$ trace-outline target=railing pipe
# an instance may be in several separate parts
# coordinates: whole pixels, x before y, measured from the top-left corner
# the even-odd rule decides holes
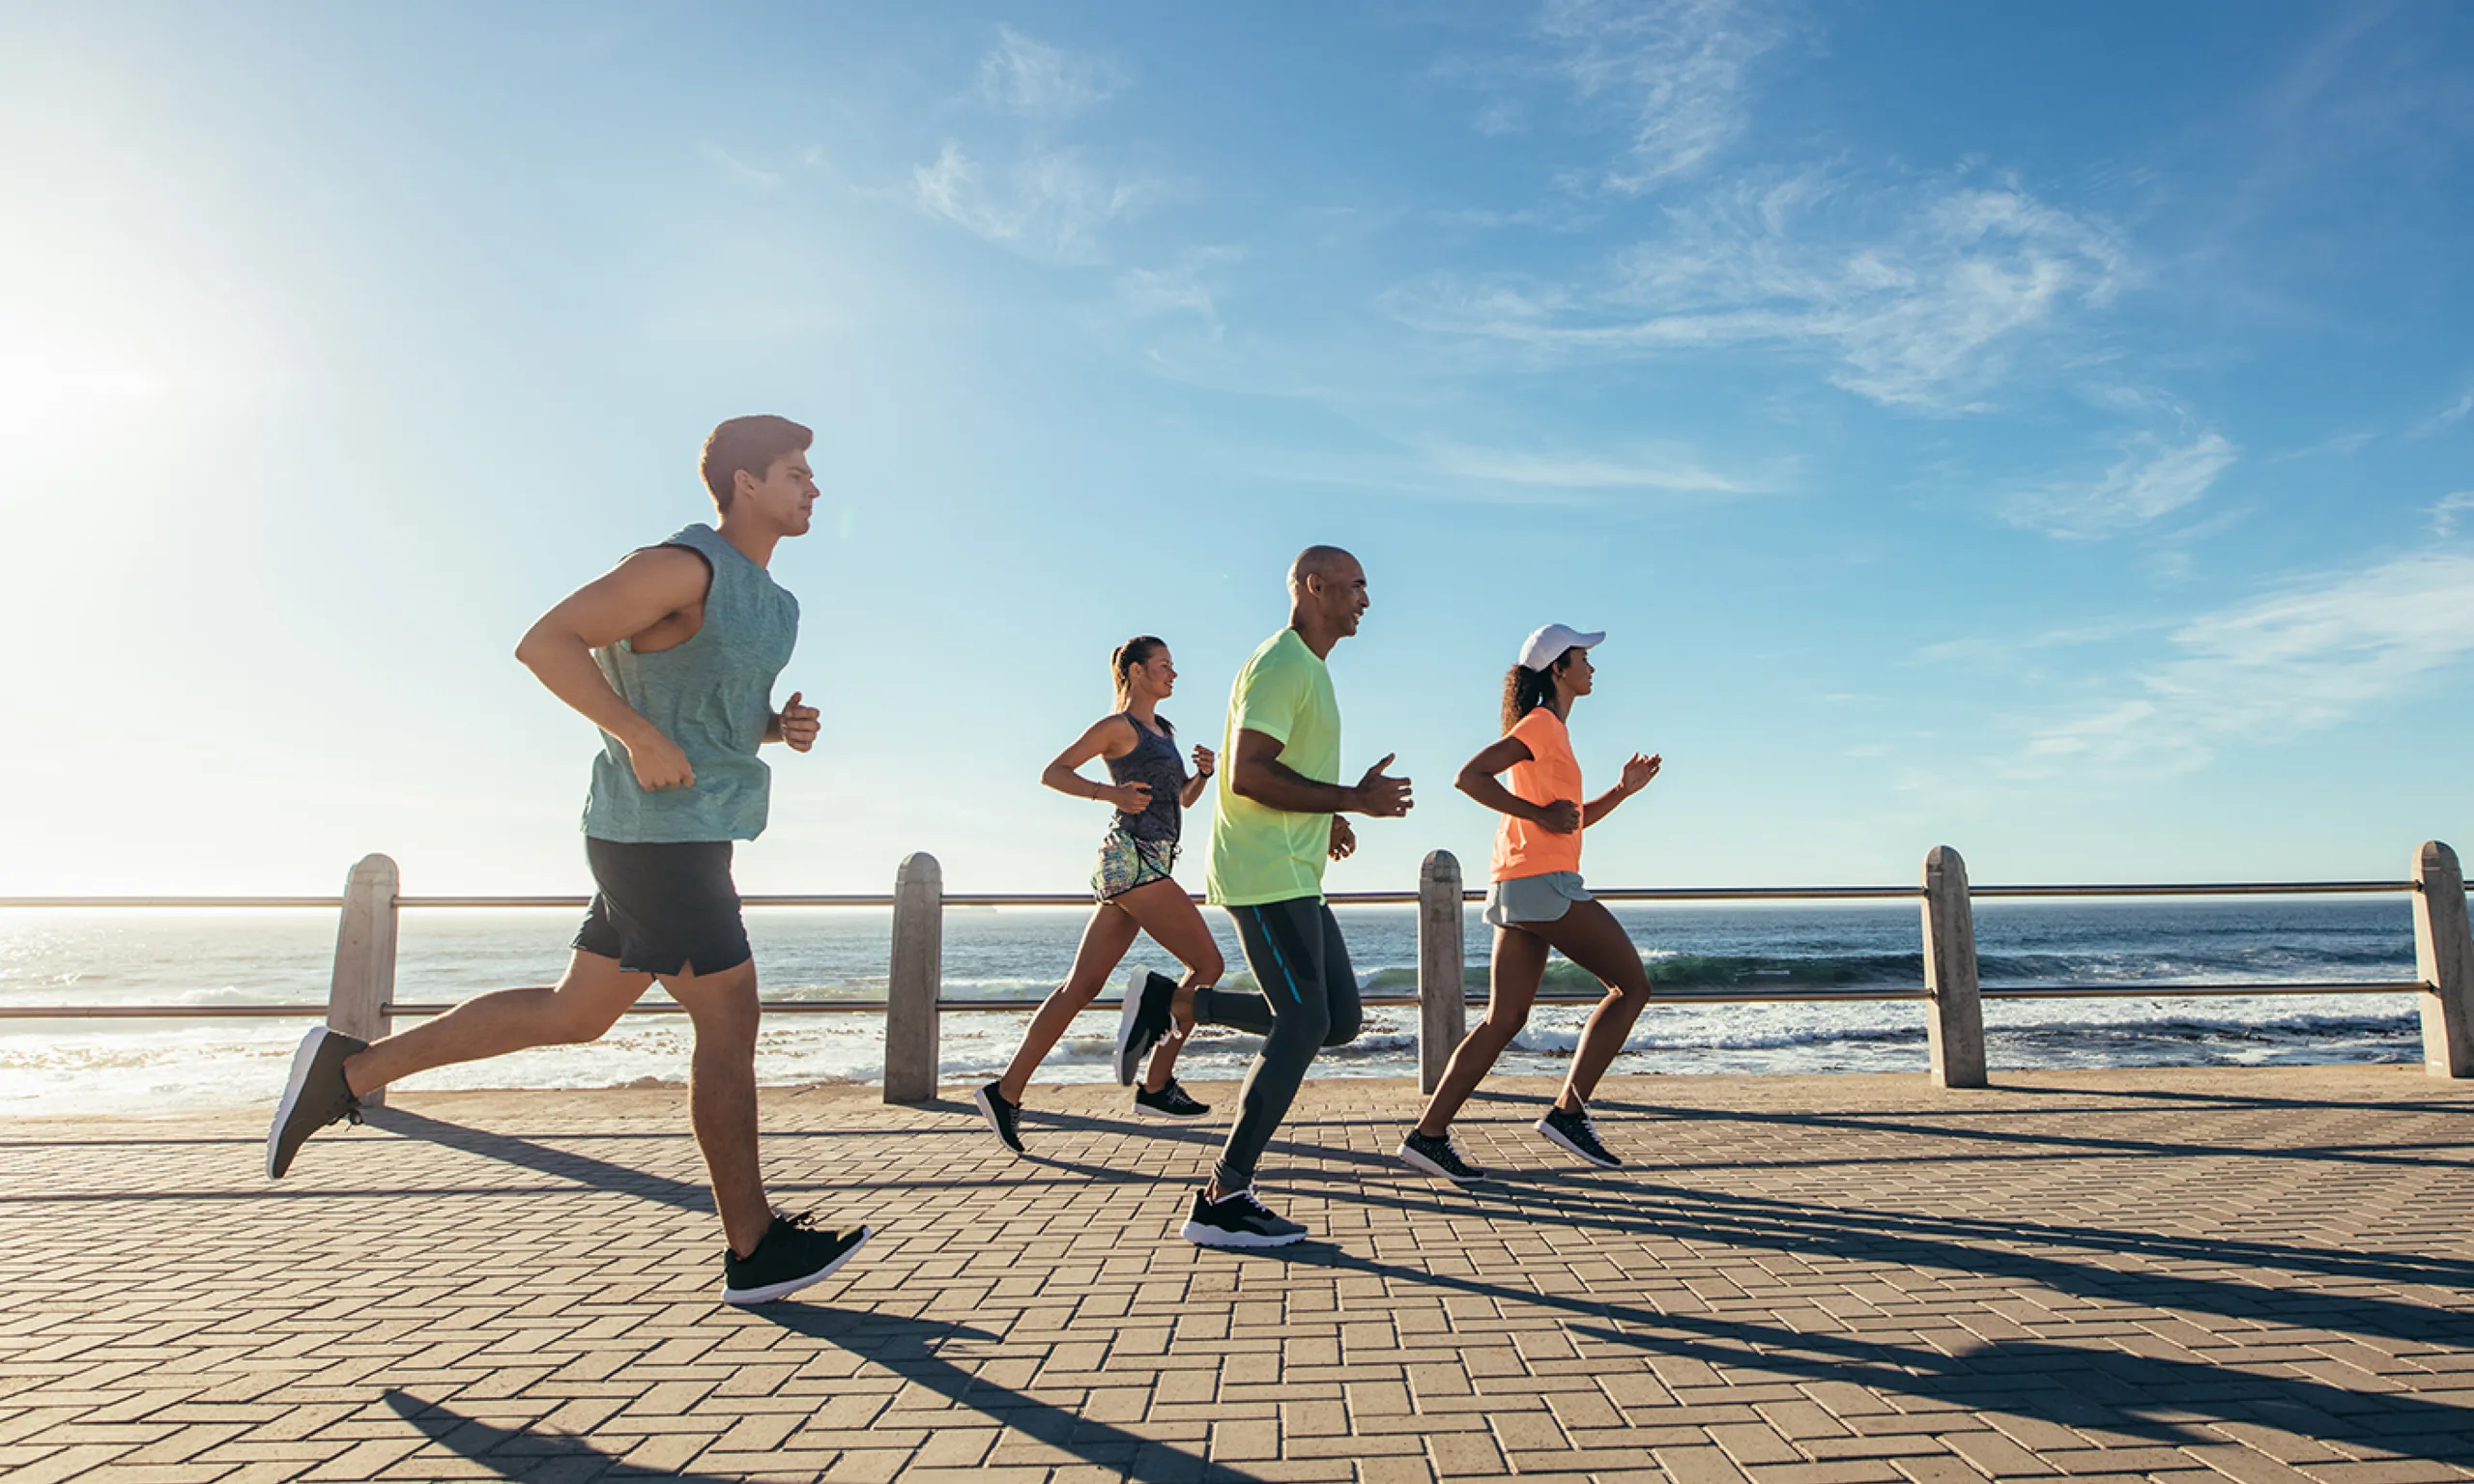
[[[341,903],[327,1022],[332,1029],[369,1042],[389,1034],[397,954],[397,897],[400,880],[396,862],[383,854],[370,854],[356,865],[348,877]],[[363,1106],[384,1107],[384,1088],[362,1098]]]
[[[1926,989],[1931,1005],[1927,1028],[1933,1085],[1944,1088],[1979,1088],[1988,1085],[1971,904],[1964,861],[1956,850],[1943,844],[1930,851],[1924,861],[1922,921]]]
[[[1450,1058],[1466,1033],[1467,996],[1464,955],[1464,897],[1460,865],[1449,850],[1436,849],[1425,857],[1421,869],[1418,947],[1419,1056],[1421,1092],[1433,1093]]]
[[[939,1035],[942,893],[940,865],[933,855],[921,851],[906,858],[897,871],[886,1015],[883,1101],[889,1104],[928,1102],[936,1096],[940,1053]]]
[[[2420,846],[2414,865],[2414,917],[2418,974],[2423,983],[2419,1003],[2426,1072],[2432,1077],[2459,1078],[2474,1077],[2474,931],[2470,931],[2464,883],[2456,852],[2444,842],[2429,842]]]

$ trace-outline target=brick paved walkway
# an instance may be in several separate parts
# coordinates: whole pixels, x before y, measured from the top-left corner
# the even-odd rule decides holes
[[[887,1110],[864,1088],[769,1093],[767,1158],[784,1201],[879,1223],[878,1241],[814,1302],[740,1313],[717,1305],[718,1245],[678,1093],[410,1095],[374,1127],[322,1135],[280,1185],[263,1183],[260,1117],[0,1125],[0,1476],[14,1484],[82,1477],[121,1480],[740,1478],[1414,1479],[1466,1475],[1783,1483],[2043,1477],[2401,1484],[2474,1474],[2474,1089],[2385,1069],[2011,1076],[1994,1093],[1934,1094],[1916,1077],[1614,1078],[1598,1111],[1634,1169],[1584,1174],[1527,1132],[1543,1084],[1507,1081],[1473,1104],[1463,1131],[1475,1157],[1511,1178],[1465,1192],[1411,1176],[1389,1157],[1415,1093],[1396,1081],[1312,1084],[1267,1165],[1266,1194],[1322,1237],[1282,1256],[1200,1253],[1172,1240],[1216,1132],[1130,1123],[1114,1089],[1039,1090],[1029,1132],[1041,1163],[1001,1158],[961,1103]]]

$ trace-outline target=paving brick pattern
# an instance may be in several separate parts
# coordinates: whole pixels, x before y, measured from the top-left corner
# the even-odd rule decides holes
[[[263,1115],[0,1125],[0,1478],[218,1481],[306,1479],[1361,1480],[1373,1484],[1475,1476],[1708,1484],[1956,1484],[2035,1478],[2402,1484],[2474,1474],[2474,1092],[2399,1069],[2015,1075],[1994,1092],[1934,1093],[1918,1077],[1618,1077],[1603,1091],[1600,1127],[1633,1165],[1586,1173],[1529,1132],[1547,1086],[1510,1078],[1480,1097],[1461,1126],[1471,1156],[1508,1178],[1464,1191],[1413,1176],[1391,1157],[1416,1094],[1398,1081],[1312,1083],[1267,1164],[1263,1192],[1320,1238],[1279,1256],[1200,1253],[1174,1239],[1218,1130],[1133,1123],[1116,1089],[1038,1089],[1027,1124],[1037,1161],[1004,1157],[961,1102],[889,1110],[859,1087],[768,1092],[766,1155],[780,1201],[878,1224],[877,1241],[814,1301],[737,1312],[718,1305],[718,1240],[677,1091],[405,1096],[370,1127],[322,1134],[280,1184],[262,1181]]]

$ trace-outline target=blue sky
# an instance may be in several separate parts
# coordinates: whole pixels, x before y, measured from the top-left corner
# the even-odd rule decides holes
[[[0,873],[7,890],[328,890],[363,851],[394,853],[413,891],[584,889],[576,822],[592,738],[509,658],[531,617],[627,550],[705,515],[693,453],[720,416],[776,410],[817,426],[825,518],[775,563],[806,612],[790,688],[823,707],[823,744],[776,761],[775,826],[740,858],[749,889],[881,890],[906,850],[934,849],[961,888],[1075,889],[1104,819],[1035,785],[1044,760],[1107,706],[1105,655],[1132,632],[1165,635],[1187,679],[1166,714],[1214,736],[1234,666],[1282,620],[1281,567],[1307,542],[1344,543],[1366,559],[1376,607],[1334,660],[1353,768],[1397,751],[1424,802],[1332,874],[1335,889],[1402,886],[1436,845],[1481,868],[1491,818],[1449,790],[1456,764],[1493,736],[1496,689],[1522,634],[1550,619],[1612,632],[1574,735],[1597,780],[1633,747],[1664,754],[1666,775],[1589,842],[1598,883],[1908,881],[1933,843],[1958,845],[1979,880],[2401,874],[2421,839],[2474,840],[2462,748],[2474,729],[2474,14],[2456,5],[1805,6],[1708,3],[1285,7],[92,6],[0,13],[0,476],[18,607]]]

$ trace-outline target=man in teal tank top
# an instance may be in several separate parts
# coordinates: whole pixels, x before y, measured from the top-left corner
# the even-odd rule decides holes
[[[864,1226],[832,1231],[770,1210],[759,1167],[754,1051],[759,1016],[757,977],[730,868],[734,841],[754,840],[765,825],[770,773],[758,749],[773,741],[806,753],[819,733],[819,713],[794,694],[776,711],[770,692],[796,641],[798,604],[766,570],[779,541],[808,531],[818,492],[807,457],[811,430],[778,416],[726,420],[706,440],[701,469],[719,514],[718,528],[693,524],[562,600],[526,634],[515,654],[552,692],[602,730],[582,827],[597,891],[558,986],[486,993],[406,1032],[368,1044],[320,1026],[303,1040],[269,1137],[268,1175],[279,1178],[311,1131],[358,1114],[357,1098],[417,1071],[542,1045],[595,1041],[658,979],[688,1013],[695,1031],[691,1113],[726,1234],[724,1298],[734,1303],[765,1302],[831,1275],[870,1235]]]

